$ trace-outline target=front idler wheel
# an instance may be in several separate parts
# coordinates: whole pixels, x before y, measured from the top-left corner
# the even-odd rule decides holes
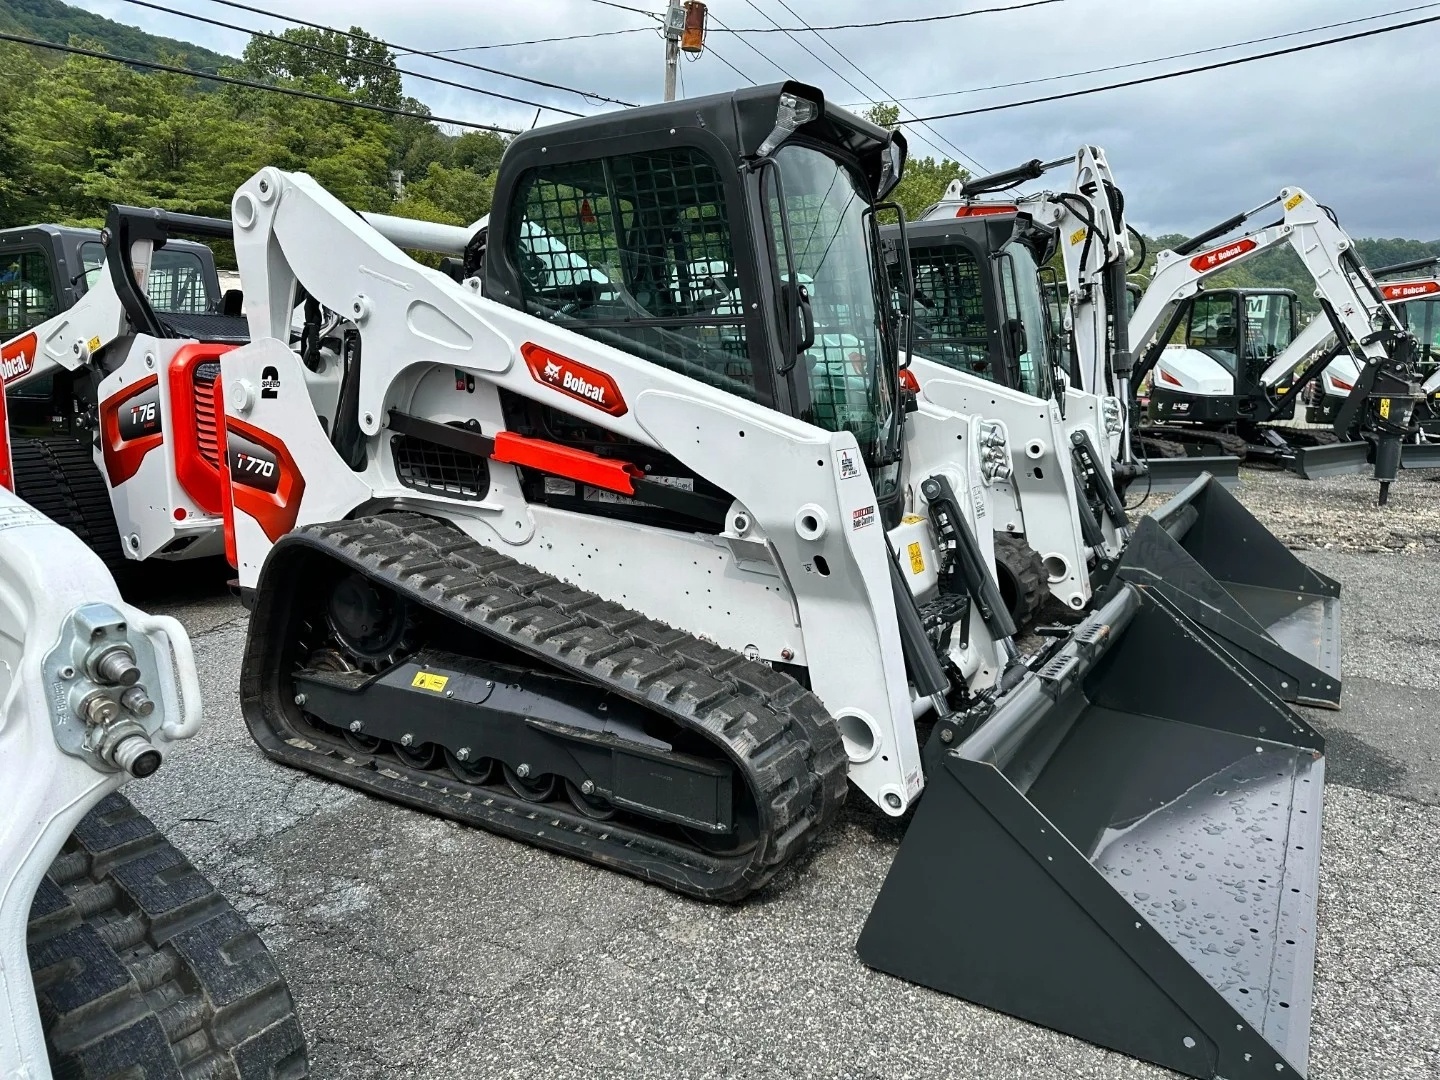
[[[357,660],[373,664],[387,662],[406,649],[410,624],[410,609],[405,599],[355,572],[340,579],[331,591],[326,607],[326,622],[336,641]]]

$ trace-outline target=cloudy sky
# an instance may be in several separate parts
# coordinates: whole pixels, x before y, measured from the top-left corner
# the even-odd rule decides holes
[[[1297,183],[1334,208],[1352,235],[1440,239],[1440,141],[1434,103],[1440,99],[1440,22],[1210,72],[1066,100],[905,126],[915,154],[966,155],[990,169],[1067,155],[1082,141],[1103,146],[1127,198],[1130,221],[1149,233],[1194,232]],[[1440,4],[1407,0],[1171,0],[891,0],[713,0],[708,55],[682,65],[683,93],[695,95],[789,76],[819,85],[831,100],[847,104],[899,98],[909,117],[980,108],[1190,67],[1439,15]],[[631,33],[566,42],[453,53],[458,59],[639,104],[662,96],[662,44],[654,29],[660,0],[468,0],[247,0],[250,6],[337,27],[356,25],[396,45],[432,50],[617,30]],[[119,21],[238,56],[246,36],[118,0],[70,0]],[[516,127],[531,125],[535,109],[410,78],[406,88],[439,115]],[[400,57],[403,67],[585,114],[617,107],[422,57]],[[818,26],[952,13],[1028,3],[1030,7],[915,25],[807,33],[738,35],[718,28]],[[202,0],[155,0],[165,6],[276,34],[291,24]],[[1074,74],[1114,65],[1135,65],[1100,74]],[[1137,64],[1199,49],[1201,55]]]

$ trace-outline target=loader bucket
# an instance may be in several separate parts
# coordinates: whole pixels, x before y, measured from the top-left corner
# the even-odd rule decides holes
[[[1149,586],[1161,593],[1182,615],[1203,627],[1240,664],[1284,701],[1338,709],[1340,705],[1340,583],[1307,567],[1237,501],[1222,485],[1203,477],[1184,489],[1136,528],[1115,578]]]
[[[1124,583],[1047,664],[1004,697],[972,736],[955,745],[955,724],[942,720],[925,749],[927,787],[857,944],[859,956],[870,967],[1196,1077],[1241,1080],[1304,1077],[1307,1068],[1322,805],[1323,739],[1152,590]]]

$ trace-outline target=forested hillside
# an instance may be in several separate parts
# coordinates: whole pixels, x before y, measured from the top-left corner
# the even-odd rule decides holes
[[[55,0],[0,0],[0,30],[60,43],[68,43],[72,36],[80,36],[102,44],[104,51],[119,55],[148,60],[158,60],[167,55],[171,58],[183,53],[186,66],[207,71],[218,71],[221,66],[234,63],[233,59],[190,43],[154,35]]]
[[[123,65],[92,58],[53,54],[0,42],[0,66],[10,77],[0,83],[0,227],[36,222],[99,223],[113,201],[228,217],[231,196],[239,183],[265,164],[308,172],[349,205],[462,225],[489,211],[495,169],[506,142],[492,133],[445,131],[426,120],[383,115],[351,107],[161,73],[141,73]],[[234,76],[302,89],[335,98],[426,111],[422,103],[405,97],[390,50],[352,27],[353,37],[308,29],[291,29],[283,42],[254,38],[240,59],[220,68]],[[320,47],[344,58],[325,56],[305,46]]]
[[[1318,313],[1319,305],[1314,296],[1314,282],[1293,250],[1287,246],[1258,255],[1236,267],[1207,280],[1207,288],[1232,287],[1268,287],[1289,288],[1297,293],[1303,311],[1308,314]],[[1421,241],[1406,239],[1356,238],[1356,249],[1367,266],[1373,269],[1440,254],[1440,241]],[[1155,251],[1180,244],[1187,238],[1177,233],[1146,239],[1147,251],[1144,270],[1146,276],[1153,265]]]

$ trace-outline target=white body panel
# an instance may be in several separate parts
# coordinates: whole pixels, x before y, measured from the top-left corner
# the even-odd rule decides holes
[[[1087,420],[1068,409],[1064,422],[1054,400],[1042,400],[916,356],[909,364],[921,387],[922,402],[954,415],[975,415],[1005,424],[1013,472],[1005,483],[995,483],[993,530],[1021,534],[1046,563],[1051,594],[1074,610],[1080,610],[1090,601],[1089,561],[1076,510],[1073,466],[1068,439],[1069,425]],[[1108,537],[1117,552],[1121,545],[1107,521]],[[916,428],[923,431],[929,421],[923,408]]]
[[[1203,352],[1177,344],[1166,346],[1151,377],[1151,387],[1200,396],[1226,396],[1234,393],[1234,380],[1232,375],[1219,361]]]
[[[812,688],[847,731],[853,781],[888,813],[901,814],[923,787],[912,697],[901,652],[890,575],[890,555],[875,496],[852,434],[826,432],[482,297],[474,280],[461,285],[414,262],[305,175],[266,169],[241,187],[235,198],[236,246],[254,341],[223,358],[226,415],[281,439],[306,482],[295,525],[337,520],[372,500],[441,513],[482,542],[649,615],[765,660],[807,664]],[[388,459],[384,427],[390,408],[438,421],[474,419],[487,436],[504,428],[496,391],[503,386],[640,444],[662,450],[736,499],[721,536],[637,526],[525,502],[515,467],[491,461],[489,490],[479,503],[423,494],[399,484]],[[304,391],[305,373],[287,343],[296,282],[359,329],[364,348],[359,410],[362,429],[374,439],[365,469],[353,473],[335,453]],[[530,342],[611,377],[628,408],[616,415],[562,392],[531,373],[519,352]],[[237,510],[234,524],[241,585],[254,586],[272,541],[257,520]],[[981,684],[994,677],[998,649],[977,617],[971,620],[970,648],[951,657]],[[942,469],[964,472],[951,452],[929,463],[912,459],[906,487]],[[271,399],[256,393],[262,370],[279,370],[281,391]],[[963,513],[975,524],[969,484],[953,482]],[[454,389],[457,370],[474,376],[475,392]],[[921,559],[934,562],[933,540]]]
[[[58,642],[73,611],[84,604],[105,603],[124,615],[132,634],[144,634],[161,658],[161,685],[148,686],[160,725],[151,742],[163,753],[172,741],[193,734],[199,724],[200,692],[187,637],[175,620],[152,618],[124,603],[102,563],[74,534],[50,521],[6,490],[0,488],[0,702],[0,792],[4,793],[5,811],[0,816],[0,1077],[49,1078],[50,1071],[26,953],[26,928],[34,895],[44,874],[81,818],[123,780],[122,773],[101,771],[59,750],[52,721],[52,690],[41,671],[45,656]],[[184,691],[184,705],[169,667],[172,659],[178,664]]]
[[[163,440],[145,455],[135,475],[119,480],[108,471],[102,447],[95,448],[95,461],[110,490],[111,500],[126,556],[139,561],[153,557],[187,559],[220,555],[224,550],[223,517],[209,513],[195,502],[178,479],[174,422],[168,366],[177,351],[189,341],[138,336],[132,338],[122,363],[98,384],[101,403],[153,374],[159,374],[156,384]],[[190,544],[177,544],[174,553],[165,553],[162,549],[189,537]]]

